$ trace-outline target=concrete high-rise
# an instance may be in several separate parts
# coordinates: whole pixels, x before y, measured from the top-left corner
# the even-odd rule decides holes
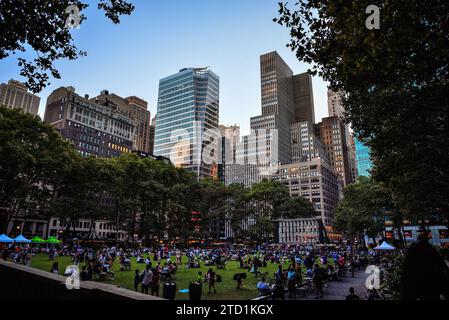
[[[317,136],[315,132],[314,124],[308,121],[304,121],[302,122],[294,123],[290,125],[291,142],[292,162],[295,163],[295,162],[310,161],[315,158],[321,158],[329,164],[329,158],[327,154],[323,144]]]
[[[301,196],[309,200],[314,206],[317,213],[317,218],[321,219],[324,225],[330,227],[332,219],[332,212],[339,198],[338,178],[332,167],[325,161],[319,158],[315,158],[310,161],[299,162],[280,166],[278,172],[272,176],[273,180],[278,181],[284,184],[288,187],[292,197]]]
[[[218,153],[204,152],[214,140],[204,136],[208,129],[218,131],[219,115],[219,77],[208,68],[185,68],[175,74],[160,80],[155,132],[155,139],[154,154],[170,158],[174,165],[194,171],[198,178],[205,177],[217,177]]]
[[[103,157],[109,157],[118,156],[124,153],[131,153],[134,139],[134,125],[132,119],[126,114],[111,105],[104,105],[96,103],[90,99],[87,95],[83,97],[75,93],[74,87],[60,87],[52,92],[47,99],[44,121],[50,124],[61,133],[63,137],[72,142],[76,149],[84,156],[93,155]]]
[[[133,146],[133,151],[142,151],[146,153],[151,153],[150,146],[151,114],[148,109],[148,103],[144,100],[136,96],[132,96],[124,98],[117,95],[106,90],[104,90],[98,95],[90,100],[94,102],[103,105],[107,105],[123,114],[127,115],[132,121],[135,128]]]
[[[352,176],[349,164],[348,154],[349,155],[346,139],[346,129],[344,125],[337,116],[323,118],[321,122],[316,125],[317,133],[326,149],[332,167],[337,174],[342,185],[345,186],[352,182]]]
[[[251,130],[266,130],[270,133],[267,136],[269,140],[266,144],[267,153],[271,158],[271,163],[276,165],[291,163],[292,159],[291,144],[291,137],[290,124],[306,121],[314,124],[314,110],[311,77],[309,73],[305,73],[294,75],[293,72],[276,51],[262,55],[260,58],[262,115],[251,118]]]
[[[316,123],[315,122],[314,105],[313,99],[312,78],[309,72],[299,74],[295,75],[292,79],[295,116],[295,122],[302,122],[306,121],[312,124]]]
[[[356,182],[358,174],[357,171],[356,153],[355,142],[355,138],[353,133],[350,134],[350,139],[348,143],[348,153],[349,165],[351,173],[352,178],[352,182]]]
[[[352,136],[352,133],[348,124],[344,124],[344,135],[345,135],[347,155],[349,166],[349,170],[351,173],[351,179],[347,181],[346,185],[347,184],[355,181],[357,177],[356,163],[355,154],[355,149],[354,140]],[[328,107],[329,117],[337,117],[341,121],[343,121],[345,111],[342,103],[342,99],[343,91],[336,92],[329,89],[327,94],[328,96]]]
[[[336,116],[340,118],[342,118],[344,114],[344,108],[342,104],[341,97],[341,92],[336,92],[329,89],[327,93],[328,99],[328,112],[329,116]]]
[[[25,84],[15,80],[9,80],[7,85],[4,83],[0,84],[0,105],[9,108],[15,108],[20,109],[24,112],[31,113],[29,114],[37,115],[39,107],[40,99],[38,96],[28,92],[27,88]]]
[[[232,172],[232,167],[238,166],[237,161],[237,148],[240,142],[240,127],[236,125],[230,126],[219,125],[219,129],[221,136],[220,147],[219,152],[221,152],[219,165],[218,170],[218,175],[220,180],[226,184],[226,181],[229,181],[229,176],[227,176],[229,172]]]

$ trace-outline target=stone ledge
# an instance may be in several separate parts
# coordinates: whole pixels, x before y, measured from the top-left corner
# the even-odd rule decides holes
[[[113,295],[127,299],[138,300],[167,300],[162,298],[144,294],[119,287],[115,285],[90,281],[80,281],[80,289],[89,290],[98,290],[109,293]],[[17,271],[25,272],[39,277],[44,278],[62,285],[65,285],[66,277],[48,272],[7,261],[0,260],[0,266],[2,266],[13,269]]]

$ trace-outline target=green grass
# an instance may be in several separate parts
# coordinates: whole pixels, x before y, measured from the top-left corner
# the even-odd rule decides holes
[[[213,300],[217,299],[228,300],[246,300],[254,298],[258,296],[256,285],[259,280],[254,274],[247,272],[247,278],[243,282],[243,288],[236,290],[236,283],[233,279],[234,274],[245,272],[244,268],[240,270],[238,261],[229,261],[226,266],[226,269],[218,269],[214,267],[213,270],[222,277],[222,282],[216,282],[217,294],[212,293],[208,295],[208,283],[203,283],[203,294],[202,299],[207,300]],[[132,263],[130,271],[120,271],[120,265],[118,261],[114,262],[112,269],[115,273],[115,281],[104,281],[107,283],[113,284],[130,290],[134,290],[134,274],[137,267],[141,273],[146,265],[136,263],[135,258],[131,258]],[[178,267],[175,277],[175,281],[177,286],[177,290],[188,288],[190,281],[195,280],[198,273],[201,270],[204,276],[210,267],[206,266],[202,263],[200,269],[185,269],[186,256],[183,256],[183,265]],[[33,257],[32,263],[32,267],[49,272],[53,262],[49,260],[47,255],[43,254],[38,254]],[[71,257],[62,256],[55,259],[59,264],[59,270],[60,274],[64,273],[66,266],[72,265]],[[273,278],[278,264],[269,262],[266,268],[258,268],[262,272],[268,272],[268,278]],[[176,292],[176,300],[184,300],[188,299],[188,293],[184,293]],[[162,297],[163,287],[162,283],[158,294]],[[285,262],[284,267],[288,267],[289,262]],[[85,264],[81,263],[80,268]]]

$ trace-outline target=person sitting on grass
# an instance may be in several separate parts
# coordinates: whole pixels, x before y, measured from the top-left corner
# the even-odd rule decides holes
[[[272,290],[267,282],[265,277],[262,277],[260,281],[257,283],[256,287],[258,290],[261,296],[271,295],[272,291]]]
[[[83,266],[82,269],[80,276],[80,279],[83,281],[90,281],[92,278],[92,272],[90,268],[88,270],[87,266]]]
[[[113,281],[115,280],[114,278],[115,274],[111,269],[110,270],[111,266],[112,265],[107,264],[103,265],[102,271],[108,275],[109,275],[111,280]]]

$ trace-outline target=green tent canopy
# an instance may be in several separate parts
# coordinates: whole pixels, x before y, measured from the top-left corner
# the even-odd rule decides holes
[[[46,240],[46,243],[59,244],[60,242],[60,240],[59,240],[55,237],[52,236],[50,237]]]
[[[40,236],[36,236],[31,239],[32,243],[45,243],[45,240],[39,237]]]

